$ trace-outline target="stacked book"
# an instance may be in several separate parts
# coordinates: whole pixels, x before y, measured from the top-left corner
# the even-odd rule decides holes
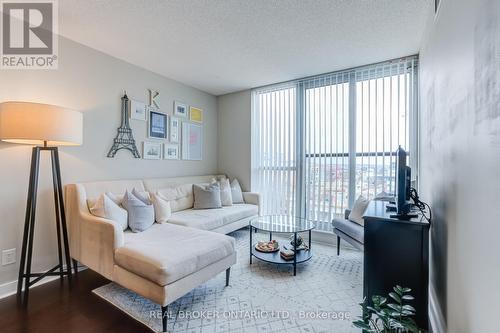
[[[294,258],[294,251],[288,249],[284,249],[280,251],[280,256],[285,260],[293,260]]]

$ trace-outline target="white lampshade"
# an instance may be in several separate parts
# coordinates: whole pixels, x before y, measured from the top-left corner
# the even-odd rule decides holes
[[[24,102],[6,102],[0,104],[0,140],[13,143],[40,145],[46,143],[50,146],[58,146],[81,145],[83,140],[83,118],[82,113],[56,106],[44,104]]]

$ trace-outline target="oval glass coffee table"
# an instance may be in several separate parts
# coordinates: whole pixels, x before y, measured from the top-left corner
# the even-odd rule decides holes
[[[296,267],[298,263],[301,263],[311,259],[312,255],[311,246],[311,230],[315,228],[315,224],[311,221],[306,219],[293,216],[281,215],[271,215],[254,218],[250,222],[250,264],[252,264],[252,256],[264,261],[276,264],[284,264],[293,265],[293,269],[294,277],[296,274]],[[280,252],[284,247],[281,243],[279,251],[269,253],[258,251],[253,243],[253,232],[258,230],[269,232],[269,239],[271,242],[273,233],[288,233],[293,234],[293,244],[290,242],[286,242],[287,248],[294,251],[293,260],[286,260],[281,257]],[[297,243],[298,233],[308,232],[309,240],[309,245],[307,249],[297,250]]]

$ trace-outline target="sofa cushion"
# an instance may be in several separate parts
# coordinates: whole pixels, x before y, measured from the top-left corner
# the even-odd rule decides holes
[[[235,242],[233,238],[225,235],[166,223],[167,224],[156,224],[141,233],[124,232],[124,245],[115,251],[115,261],[117,265],[162,286],[172,283],[231,255],[235,252]]]
[[[178,186],[164,188],[157,191],[157,194],[165,200],[170,202],[170,206],[173,213],[174,212],[192,208],[194,203],[193,190],[193,184],[185,184],[183,185],[176,185]]]
[[[234,204],[236,205],[215,209],[193,210],[195,209],[180,211],[172,214],[168,221],[170,223],[206,230],[212,230],[239,220],[253,216],[258,215],[258,206],[249,204]]]
[[[363,244],[364,244],[364,226],[359,225],[359,224],[346,219],[334,218],[332,223],[334,228],[335,228],[341,231],[357,241]]]

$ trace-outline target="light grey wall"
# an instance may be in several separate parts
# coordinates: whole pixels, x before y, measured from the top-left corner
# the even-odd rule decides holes
[[[497,0],[443,0],[440,12],[436,20],[429,23],[421,54],[421,116],[420,147],[421,175],[420,180],[421,198],[432,206],[434,217],[431,235],[431,289],[437,296],[440,308],[446,320],[449,332],[497,332],[500,268],[500,199],[500,181],[497,174],[500,161],[500,4]]]
[[[0,102],[11,100],[30,101],[59,105],[81,111],[84,115],[84,146],[60,149],[63,183],[84,181],[152,177],[212,174],[217,173],[217,102],[215,97],[127,63],[66,39],[60,38],[59,70],[17,71],[0,71]],[[162,111],[172,114],[174,98],[204,109],[204,142],[203,161],[142,160],[133,158],[129,152],[120,151],[114,160],[106,157],[120,122],[121,97],[125,89],[132,98],[147,101],[147,88],[159,90]],[[0,284],[16,279],[22,239],[22,232],[29,171],[31,146],[0,143],[0,249],[17,248],[18,262],[14,265],[0,266]],[[41,171],[34,253],[34,270],[48,269],[56,264],[56,245],[52,196],[50,191],[51,181],[48,159],[44,155]],[[146,122],[134,121],[130,122],[141,154],[141,143],[146,139]]]
[[[218,148],[219,146],[219,172],[227,174],[231,178],[235,177],[238,178],[244,190],[250,190],[251,180],[251,90],[247,90],[217,97],[218,106],[219,122]]]

